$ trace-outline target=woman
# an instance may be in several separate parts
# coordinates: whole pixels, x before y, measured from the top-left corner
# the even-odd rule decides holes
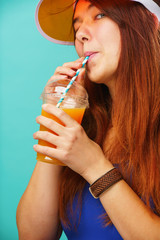
[[[20,239],[59,239],[63,227],[68,239],[130,239],[149,239],[156,240],[160,239],[160,153],[159,149],[160,143],[160,100],[159,96],[160,88],[160,72],[159,23],[156,15],[159,11],[158,5],[153,2],[148,5],[143,1],[92,0],[88,1],[79,0],[74,7],[73,21],[74,39],[75,48],[80,58],[76,62],[65,63],[62,67],[58,67],[50,80],[72,78],[76,71],[80,67],[85,56],[90,56],[86,68],[86,72],[82,72],[77,81],[84,83],[89,95],[90,108],[85,114],[82,127],[61,110],[49,104],[43,105],[43,109],[61,119],[65,126],[60,125],[42,116],[37,117],[37,123],[41,124],[54,131],[57,135],[40,131],[34,134],[34,139],[43,139],[57,146],[56,149],[37,145],[33,146],[35,151],[58,159],[68,166],[62,167],[41,162],[37,162],[36,166],[28,186],[20,201],[17,212],[17,222]],[[72,44],[73,36],[68,25],[68,33],[61,38],[48,34],[53,41],[64,40]],[[45,3],[43,8],[50,13]],[[39,15],[42,10],[39,4]],[[66,11],[58,11],[63,15]],[[44,25],[42,31],[46,31]],[[94,199],[97,195],[99,199]],[[70,31],[71,36],[67,35]]]

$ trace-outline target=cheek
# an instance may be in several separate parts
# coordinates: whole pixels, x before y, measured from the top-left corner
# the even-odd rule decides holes
[[[119,51],[120,45],[120,31],[118,25],[111,20],[109,18],[109,20],[104,22],[104,23],[100,25],[100,24],[98,25],[97,30],[95,34],[95,35],[97,39],[101,45],[102,46],[106,49],[112,48],[114,50]]]
[[[113,31],[114,30],[107,32],[108,33],[101,35],[103,34],[99,32],[98,34],[99,38],[99,42],[101,43],[102,51],[103,51],[105,56],[107,59],[108,63],[115,65],[115,64],[117,65],[119,61],[121,50],[121,41],[120,32],[118,31]]]

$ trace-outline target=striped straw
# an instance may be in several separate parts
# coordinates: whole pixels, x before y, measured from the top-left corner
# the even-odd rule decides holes
[[[67,86],[62,96],[58,102],[56,106],[58,108],[59,108],[61,104],[65,97],[65,96],[69,90],[73,83],[76,79],[79,73],[80,73],[81,68],[83,68],[84,66],[87,62],[89,58],[89,56],[87,56],[82,63],[82,66],[80,69],[78,69],[75,75],[71,80]]]

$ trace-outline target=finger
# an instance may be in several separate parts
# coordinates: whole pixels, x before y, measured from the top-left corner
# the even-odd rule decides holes
[[[36,152],[41,153],[52,158],[55,158],[62,161],[64,153],[63,154],[63,150],[55,148],[47,147],[49,146],[44,146],[37,144],[33,146],[33,148]]]
[[[66,75],[70,77],[73,77],[75,75],[76,71],[70,68],[62,66],[61,66],[57,67],[57,68],[55,72],[55,75],[58,74]]]
[[[51,104],[43,104],[42,107],[42,109],[51,114],[57,117],[64,125],[68,127],[72,127],[78,123],[73,119],[66,113],[61,109]]]
[[[55,74],[52,76],[51,77],[48,81],[46,85],[48,85],[48,83],[55,82],[58,80],[62,80],[66,79],[64,80],[68,79],[68,76],[66,75],[59,74]]]
[[[45,91],[48,92],[53,92],[53,89],[50,88],[55,85],[53,84],[58,81],[56,80],[69,80],[72,78],[65,76],[67,75],[60,75],[56,74],[58,75],[53,75],[48,81],[45,87]]]
[[[58,146],[59,146],[59,137],[56,137],[58,136],[54,134],[47,131],[37,131],[37,132],[33,134],[33,138],[37,140],[43,140],[53,145]]]
[[[81,57],[77,59],[76,62],[83,62],[83,61],[85,58],[86,57]]]
[[[58,66],[53,76],[48,80],[47,84],[51,83],[52,82],[57,81],[58,78],[58,80],[69,79],[69,80],[76,74],[76,70],[82,67],[82,63],[84,59],[84,57],[82,57],[73,62],[64,63],[63,66],[59,67]],[[64,68],[64,67],[68,69],[69,67],[71,71],[69,73],[68,71],[66,72]]]
[[[77,59],[76,61],[64,63],[63,66],[66,67],[74,69],[78,69],[82,67],[82,63],[84,59],[84,57]]]
[[[54,120],[41,115],[37,117],[36,120],[37,123],[42,125],[49,129],[53,132],[54,132],[58,135],[61,135],[64,131],[64,127],[60,124],[58,123]]]

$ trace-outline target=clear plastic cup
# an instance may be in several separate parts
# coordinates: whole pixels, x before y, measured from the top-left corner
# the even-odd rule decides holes
[[[60,106],[60,108],[74,119],[75,119],[80,125],[86,108],[89,107],[88,99],[88,95],[84,87],[76,82],[74,82],[69,90],[65,96]],[[62,96],[66,88],[69,83],[69,80],[59,80],[50,83],[46,86],[41,96],[43,103],[49,103],[55,105],[57,105],[58,102]],[[40,153],[37,153],[37,160],[40,161],[53,164],[65,166],[62,162],[54,158],[49,157],[44,155]],[[46,112],[42,109],[42,113],[41,114],[46,117],[50,118],[63,125],[63,124],[60,119]],[[43,140],[38,140],[38,144],[51,147],[56,148],[56,146]],[[42,125],[40,125],[40,130],[43,131],[48,131],[53,133],[52,131]]]

